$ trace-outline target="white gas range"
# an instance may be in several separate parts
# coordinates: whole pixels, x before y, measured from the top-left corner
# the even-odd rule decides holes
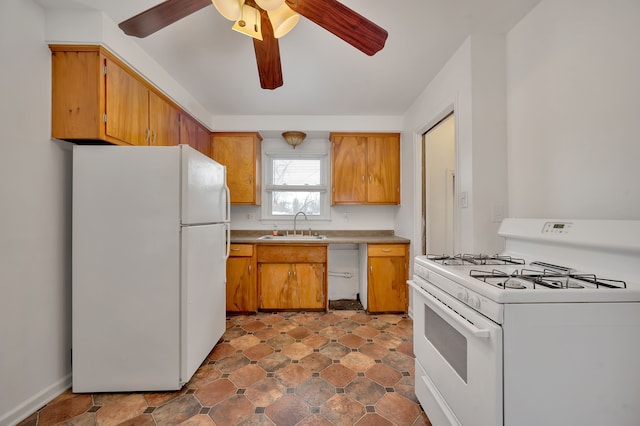
[[[411,286],[414,323],[414,352],[416,356],[416,393],[433,425],[505,425],[510,426],[543,425],[640,425],[640,271],[640,221],[562,221],[535,219],[505,219],[498,233],[505,238],[506,251],[500,255],[416,256]]]

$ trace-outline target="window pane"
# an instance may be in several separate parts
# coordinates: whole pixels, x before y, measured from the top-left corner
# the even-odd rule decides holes
[[[297,212],[302,211],[308,215],[320,215],[320,192],[295,192],[273,191],[272,194],[272,215],[295,215]]]
[[[317,159],[311,159],[307,160],[301,159],[275,159],[273,162],[273,185],[319,185],[321,182],[320,178],[321,174],[321,161]]]

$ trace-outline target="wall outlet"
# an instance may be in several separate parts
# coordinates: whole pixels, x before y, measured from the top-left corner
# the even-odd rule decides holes
[[[254,221],[255,219],[255,213],[252,212],[247,214],[247,220]]]
[[[504,206],[499,204],[493,206],[492,211],[492,221],[496,223],[501,223],[504,218]]]
[[[348,222],[349,218],[349,214],[348,212],[344,212],[343,214],[343,218],[344,222]]]

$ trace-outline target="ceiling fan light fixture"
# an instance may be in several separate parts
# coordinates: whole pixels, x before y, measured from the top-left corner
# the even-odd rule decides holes
[[[235,23],[232,28],[234,30],[254,38],[262,41],[261,20],[260,11],[256,8],[246,5],[242,5],[242,11],[239,18]]]
[[[275,38],[280,38],[288,33],[298,22],[301,16],[283,3],[278,9],[266,11],[273,28]]]
[[[285,4],[285,0],[255,0],[255,3],[262,9],[266,11],[269,11],[277,9],[283,5]]]
[[[221,15],[227,19],[233,21],[237,21],[241,16],[241,9],[244,3],[244,0],[211,0],[214,6]]]
[[[306,137],[306,134],[302,132],[298,131],[287,131],[282,133],[282,136],[286,143],[293,147],[294,149],[303,142]]]

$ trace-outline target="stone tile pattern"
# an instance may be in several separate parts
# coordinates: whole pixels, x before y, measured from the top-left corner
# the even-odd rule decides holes
[[[401,315],[369,315],[361,310],[332,310],[325,312],[286,312],[231,316],[227,318],[227,331],[185,387],[174,392],[72,394],[69,390],[21,422],[19,426],[86,425],[273,425],[281,426],[306,425],[431,425],[414,394],[414,361],[411,318]]]

